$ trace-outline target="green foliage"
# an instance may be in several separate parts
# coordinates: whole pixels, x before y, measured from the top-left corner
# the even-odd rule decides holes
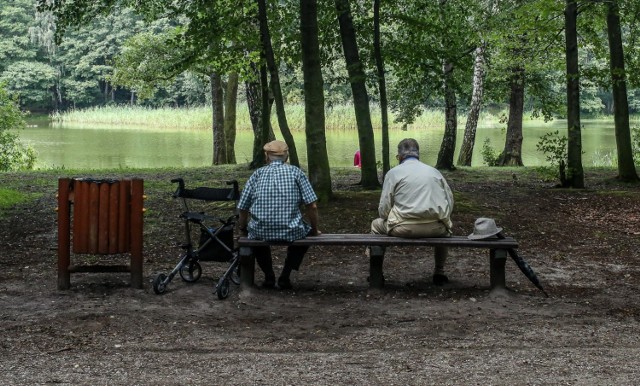
[[[542,136],[536,146],[537,150],[542,152],[545,156],[546,160],[552,165],[559,165],[562,161],[566,162],[567,158],[567,140],[566,136],[560,136],[559,131],[557,130],[554,132],[548,132]]]
[[[497,166],[498,164],[499,153],[492,148],[490,139],[486,138],[483,144],[481,152],[482,157],[485,164],[489,166]]]
[[[174,75],[186,70],[195,73],[216,69],[220,72],[235,70],[244,75],[247,61],[259,61],[255,2],[238,2],[234,0],[217,0],[212,2],[111,0],[0,0],[0,77],[7,79],[10,91],[21,91],[20,105],[29,108],[65,109],[128,102],[144,94],[146,85],[155,91],[154,97],[144,101],[144,105],[192,105],[203,99],[202,87],[182,81]],[[459,98],[460,111],[464,111],[470,91],[471,52],[480,41],[487,44],[487,70],[484,96],[486,103],[506,104],[508,80],[513,67],[523,65],[526,85],[526,110],[545,117],[562,115],[563,109],[558,108],[564,101],[564,66],[562,28],[564,2],[555,0],[483,2],[468,0],[428,1],[401,0],[382,4],[382,37],[391,107],[402,122],[411,123],[424,108],[442,108],[441,64],[444,59],[454,63],[455,88]],[[608,51],[604,2],[586,1],[579,20],[582,81],[587,86],[581,96],[583,113],[600,114],[612,105],[602,91],[609,86]],[[302,78],[300,68],[299,3],[289,2],[268,2],[269,25],[285,94],[295,103],[302,100]],[[350,89],[346,76],[335,15],[335,3],[319,2],[319,27],[326,105],[340,104],[350,99]],[[638,11],[638,0],[620,0],[631,112],[640,111],[640,95],[632,89],[640,85],[640,51],[637,47],[640,29],[635,27]],[[369,83],[374,79],[371,63],[371,4],[351,1],[361,57],[368,69]],[[147,57],[117,66],[125,41],[143,33],[138,42],[139,53],[148,53]],[[111,82],[127,70],[129,78],[117,87]],[[174,34],[173,41],[163,42],[148,37],[159,37],[166,33]],[[137,74],[156,74],[155,80]],[[40,12],[34,13],[34,4],[38,4]],[[63,39],[56,44],[54,35]]]
[[[592,117],[596,117],[601,115],[604,111],[604,105],[602,99],[598,94],[598,89],[594,86],[588,82],[582,82],[581,86],[580,95],[580,110],[582,114]]]
[[[177,29],[162,33],[145,32],[134,36],[127,40],[121,54],[115,58],[116,71],[109,77],[114,83],[135,90],[141,99],[146,99],[152,97],[160,86],[167,86],[180,70],[175,67],[175,63],[180,61],[187,54],[181,46],[174,44],[178,42],[177,37],[180,32]]]
[[[36,51],[29,41],[29,27],[33,21],[33,0],[0,0],[0,73],[6,69],[12,63],[18,61],[31,61],[36,55]]]
[[[636,165],[640,165],[640,127],[636,127],[631,128],[632,134],[632,147],[634,162]]]
[[[444,96],[442,86],[444,74],[442,68],[443,62],[452,63],[454,67],[452,81],[448,84],[459,94],[469,92],[469,80],[471,76],[473,58],[471,54],[482,38],[480,30],[483,26],[481,8],[478,2],[466,0],[444,1],[403,1],[385,3],[381,23],[390,27],[382,29],[384,48],[385,64],[389,69],[389,100],[391,109],[397,112],[397,118],[404,123],[412,123],[426,105],[432,108],[436,103],[442,105]]]
[[[15,132],[16,129],[23,129],[26,125],[24,118],[25,114],[20,111],[17,105],[15,97],[11,97],[0,82],[0,171],[5,171],[23,169],[32,169],[35,163],[36,156],[32,148],[21,143],[18,136]]]
[[[557,166],[557,174],[554,175],[560,180],[561,185],[565,186],[565,169],[567,162],[568,153],[567,144],[568,141],[566,136],[560,136],[559,131],[549,132],[542,136],[536,146],[537,150],[543,153],[546,159],[550,164],[552,170]]]
[[[18,96],[20,105],[42,108],[48,105],[52,99],[52,90],[56,80],[56,70],[47,64],[33,61],[22,61],[13,63],[4,71],[0,77],[0,82],[4,83],[7,89]]]
[[[146,32],[135,35],[126,41],[122,51],[114,60],[114,73],[107,78],[116,85],[123,86],[135,92],[140,100],[145,100],[145,104],[165,106],[187,106],[202,105],[206,103],[209,92],[209,75],[212,68],[205,66],[194,64],[189,65],[190,70],[184,72],[184,66],[179,64],[192,55],[179,38],[181,33],[179,27],[159,33]]]
[[[217,0],[213,2],[136,1],[132,0],[61,1],[31,0],[32,8],[34,2],[38,4],[37,24],[34,34],[41,47],[47,47],[47,58],[59,71],[60,79],[55,88],[55,95],[59,97],[54,109],[76,108],[109,104],[134,103],[139,98],[142,104],[157,106],[179,106],[201,104],[207,101],[207,82],[191,74],[209,75],[213,72],[224,74],[234,71],[246,76],[249,61],[259,62],[257,26],[254,22],[257,10],[254,2],[245,3],[232,0]]]

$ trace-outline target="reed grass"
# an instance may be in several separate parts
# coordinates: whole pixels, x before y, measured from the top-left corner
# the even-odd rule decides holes
[[[174,108],[151,108],[139,106],[108,106],[74,110],[55,114],[51,116],[52,122],[67,125],[83,125],[90,124],[95,127],[124,127],[170,129],[211,130],[211,109],[204,107]]]
[[[139,106],[124,106],[110,106],[73,110],[61,113],[53,114],[51,118],[53,122],[70,126],[76,125],[83,126],[90,124],[94,127],[124,128],[128,127],[176,130],[211,130],[212,114],[210,107],[169,108],[150,108]],[[328,130],[347,131],[356,130],[357,126],[353,106],[346,104],[327,108],[325,116],[325,125]],[[408,128],[442,128],[445,121],[443,111],[435,110],[424,110]],[[304,131],[305,123],[304,104],[287,105],[286,110],[288,124],[292,131]],[[251,125],[247,104],[238,104],[236,130],[251,130]],[[374,130],[382,127],[380,108],[376,105],[371,105],[371,117]],[[481,117],[482,121],[492,126],[499,123],[499,117],[484,112]],[[395,115],[390,111],[389,118],[390,130],[403,130],[403,124],[395,121]],[[277,118],[274,111],[272,115],[272,125],[277,128]],[[464,124],[466,117],[461,115],[458,119],[459,124]]]
[[[62,123],[66,126],[76,125],[85,127],[88,123],[94,127],[117,128],[135,127],[140,128],[199,130],[211,130],[212,115],[211,106],[172,108],[168,107],[160,108],[153,108],[138,106],[120,105],[122,106],[108,106],[74,110],[50,115],[53,123]],[[341,130],[348,131],[357,129],[353,105],[345,104],[326,108],[325,125],[328,130]],[[407,129],[418,128],[422,129],[435,128],[443,128],[445,121],[444,110],[424,109],[412,124],[408,125]],[[295,104],[285,106],[289,126],[292,131],[304,131],[305,123],[304,104]],[[479,121],[483,127],[506,127],[505,119],[508,115],[507,111],[492,111],[482,110]],[[251,125],[247,104],[239,103],[237,113],[237,130],[251,130]],[[374,129],[380,129],[382,125],[380,109],[378,105],[371,105],[371,118]],[[390,130],[403,130],[403,124],[395,121],[396,115],[390,111],[389,116]],[[461,113],[458,117],[458,127],[464,127],[467,116]],[[630,115],[630,123],[637,126],[640,122],[640,115]],[[278,127],[274,108],[272,115],[272,122],[274,129]],[[530,113],[525,113],[523,117],[525,121],[539,119],[531,117]]]

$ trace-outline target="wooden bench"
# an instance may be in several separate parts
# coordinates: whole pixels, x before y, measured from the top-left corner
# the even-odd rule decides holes
[[[254,285],[255,259],[252,255],[251,247],[266,246],[286,246],[290,245],[309,246],[355,246],[370,247],[370,263],[369,282],[371,288],[380,288],[384,287],[383,264],[385,247],[409,246],[418,247],[434,247],[438,246],[489,249],[490,285],[492,289],[505,287],[505,264],[509,249],[517,249],[518,243],[511,236],[501,239],[495,238],[480,240],[471,240],[464,236],[457,236],[437,238],[424,238],[412,239],[370,234],[323,234],[317,237],[310,237],[289,243],[283,242],[271,242],[260,240],[254,240],[244,237],[238,239],[241,270],[240,275],[240,281],[243,289]]]

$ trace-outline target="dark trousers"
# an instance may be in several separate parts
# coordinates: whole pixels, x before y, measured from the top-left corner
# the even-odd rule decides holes
[[[282,273],[287,278],[292,270],[298,270],[305,254],[309,248],[308,246],[289,246],[287,249],[287,255]],[[271,250],[267,245],[266,247],[253,247],[252,252],[259,266],[264,273],[266,278],[274,278],[275,276],[273,269]]]

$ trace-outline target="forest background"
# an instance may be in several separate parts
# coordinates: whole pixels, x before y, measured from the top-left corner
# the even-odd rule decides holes
[[[469,235],[477,218],[489,216],[519,242],[519,252],[535,270],[550,296],[545,298],[510,262],[506,264],[509,291],[490,291],[486,252],[452,248],[447,266],[450,283],[443,287],[432,286],[432,257],[423,250],[390,248],[385,257],[385,290],[372,292],[367,281],[369,262],[362,248],[317,248],[309,250],[292,291],[272,291],[255,286],[247,294],[234,290],[227,301],[212,301],[216,274],[226,267],[207,265],[204,278],[192,286],[177,279],[163,296],[131,287],[128,274],[74,275],[70,291],[55,291],[58,242],[57,185],[60,174],[95,178],[96,169],[0,172],[0,366],[5,384],[282,384],[596,384],[637,385],[640,338],[639,185],[633,160],[629,114],[638,114],[639,66],[637,32],[639,0],[513,0],[335,1],[191,0],[0,0],[0,72],[9,94],[0,85],[0,134],[13,133],[24,121],[19,109],[60,114],[87,108],[132,105],[139,109],[208,106],[215,167],[99,170],[103,177],[145,179],[145,278],[173,269],[185,233],[171,179],[181,175],[192,186],[213,186],[232,178],[243,184],[252,172],[246,165],[221,165],[232,162],[233,106],[244,103],[251,112],[256,149],[277,129],[286,140],[285,103],[303,105],[308,162],[306,170],[320,197],[333,199],[319,202],[323,233],[366,233],[377,214],[379,191],[362,191],[379,185],[380,169],[368,139],[385,133],[383,114],[389,112],[388,126],[410,124],[419,113],[439,111],[445,128],[438,162],[456,197],[454,235]],[[558,151],[557,168],[564,163],[566,185],[590,189],[550,189],[534,168],[516,167],[523,119],[532,115],[567,120],[567,130],[546,143]],[[464,143],[472,144],[474,114],[497,110],[505,125],[504,146],[496,163],[515,167],[466,168],[466,159],[452,159],[458,116],[466,117]],[[342,104],[351,108],[363,155],[363,168],[328,168],[323,134],[332,129],[325,121],[325,113]],[[611,113],[617,137],[617,171],[606,168],[581,173],[581,116]],[[114,263],[110,256],[83,255],[73,263]],[[278,269],[284,260],[284,250],[273,252]],[[271,128],[271,107],[277,118]]]
[[[310,177],[321,197],[331,196],[330,177],[323,138],[326,107],[348,104],[354,108],[363,162],[361,183],[366,187],[378,187],[377,163],[386,171],[390,167],[385,132],[389,127],[389,109],[397,125],[408,125],[427,110],[443,111],[445,132],[436,167],[454,169],[455,132],[459,115],[467,116],[462,148],[456,164],[468,167],[480,110],[495,112],[506,123],[505,147],[495,159],[495,165],[521,165],[522,120],[525,115],[550,119],[556,117],[568,119],[567,137],[550,136],[545,144],[565,186],[582,187],[584,178],[580,161],[580,116],[615,115],[618,144],[618,173],[623,180],[636,180],[628,115],[640,112],[638,32],[635,27],[640,11],[637,1],[618,0],[606,1],[476,1],[464,0],[373,2],[338,0],[328,3],[304,0],[297,2],[173,2],[97,1],[0,0],[0,82],[17,97],[21,108],[35,112],[53,112],[64,118],[68,111],[100,106],[128,104],[153,108],[168,107],[212,106],[213,164],[234,163],[233,142],[237,102],[248,104],[255,137],[253,167],[261,165],[260,145],[274,137],[270,114],[274,106],[282,137],[290,144],[292,164],[298,162],[283,105],[304,104]],[[371,103],[380,106],[383,160],[374,160]]]

